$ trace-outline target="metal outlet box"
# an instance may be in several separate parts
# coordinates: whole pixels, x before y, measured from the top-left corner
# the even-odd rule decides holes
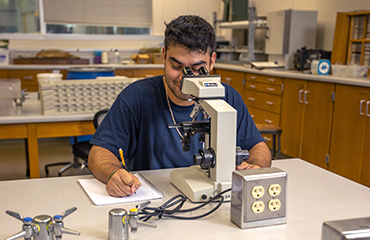
[[[253,169],[237,171],[233,171],[232,178],[231,206],[230,213],[230,218],[232,222],[242,229],[247,228],[252,228],[286,223],[286,193],[287,173],[275,167],[269,168]]]
[[[343,220],[327,221],[323,223],[322,232],[322,240],[346,240],[350,239],[357,240],[370,240],[370,217],[365,218],[347,219]]]

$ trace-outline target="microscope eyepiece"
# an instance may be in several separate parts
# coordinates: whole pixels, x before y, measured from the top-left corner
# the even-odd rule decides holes
[[[198,69],[199,75],[204,76],[208,76],[209,74],[208,70],[204,67],[201,67]]]
[[[186,68],[183,68],[182,72],[184,76],[194,76],[194,74],[190,68],[188,67],[184,67]]]

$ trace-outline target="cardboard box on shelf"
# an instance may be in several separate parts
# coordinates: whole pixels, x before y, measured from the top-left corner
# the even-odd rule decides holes
[[[146,64],[150,63],[150,56],[147,54],[133,54],[135,55],[131,55],[130,58],[136,62],[138,64]]]

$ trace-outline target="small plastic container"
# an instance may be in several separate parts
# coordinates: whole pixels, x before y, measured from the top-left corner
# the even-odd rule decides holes
[[[10,99],[1,99],[0,102],[0,116],[7,116],[12,114],[12,100]]]
[[[369,66],[351,65],[341,65],[335,64],[333,65],[332,66],[332,72],[333,76],[346,77],[367,77]]]

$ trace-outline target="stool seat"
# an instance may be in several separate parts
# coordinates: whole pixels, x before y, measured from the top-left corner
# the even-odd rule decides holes
[[[276,134],[278,138],[278,151],[277,149],[278,154],[277,158],[280,158],[281,153],[280,146],[280,136],[282,132],[282,130],[278,125],[270,124],[258,124],[256,123],[255,125],[261,134],[272,134],[273,138],[273,157],[276,157]]]

